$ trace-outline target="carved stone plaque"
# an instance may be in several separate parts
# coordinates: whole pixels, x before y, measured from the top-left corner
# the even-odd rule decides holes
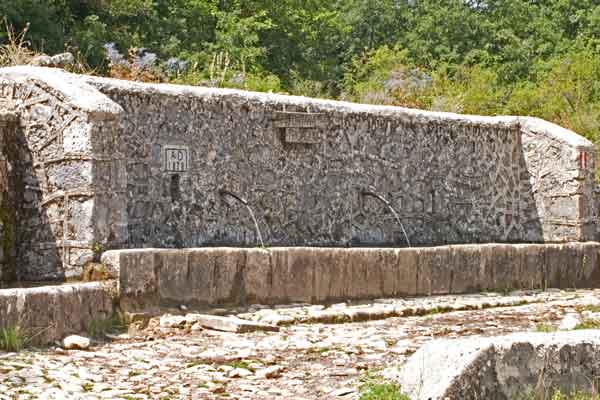
[[[175,173],[179,173],[188,172],[190,165],[190,158],[189,149],[187,146],[171,145],[165,145],[163,149],[163,168],[165,172]]]
[[[326,114],[322,113],[313,113],[291,112],[277,112],[275,115],[275,125],[280,128],[325,128],[328,123],[328,118]]]
[[[285,128],[285,142],[290,143],[315,144],[320,142],[320,132],[318,129],[310,128]]]

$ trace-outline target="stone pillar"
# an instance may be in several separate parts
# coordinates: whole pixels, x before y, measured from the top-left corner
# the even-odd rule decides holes
[[[0,110],[0,282],[12,281],[16,279],[16,235],[17,207],[18,207],[15,183],[16,170],[14,161],[11,156],[11,149],[15,142],[15,134],[18,118],[15,113]]]

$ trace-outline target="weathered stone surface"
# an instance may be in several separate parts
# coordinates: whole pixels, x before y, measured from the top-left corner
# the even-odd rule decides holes
[[[267,314],[297,317],[297,322],[269,335],[262,332],[237,333],[161,327],[159,317],[151,318],[147,326],[134,335],[111,336],[111,341],[95,343],[88,351],[68,351],[53,346],[40,350],[28,349],[18,353],[0,353],[0,399],[69,399],[73,398],[100,399],[134,398],[147,400],[160,398],[191,399],[235,398],[251,400],[306,400],[339,398],[356,400],[365,394],[365,374],[376,383],[395,383],[401,367],[418,348],[436,338],[479,335],[496,336],[518,331],[531,331],[539,321],[556,327],[566,310],[583,310],[580,314],[598,319],[600,314],[587,311],[600,305],[600,289],[570,291],[522,291],[509,294],[494,293],[408,298],[386,298],[357,305],[350,302],[331,305],[329,309],[341,310],[359,308],[366,314],[385,306],[419,310],[430,309],[431,313],[372,321],[315,325],[303,322],[299,317],[324,306],[292,304],[274,307],[254,306],[252,312],[240,314],[234,309],[229,309],[230,314],[259,321]],[[272,379],[266,377],[267,371],[276,374]],[[464,311],[451,313],[449,308]]]
[[[0,328],[19,327],[32,339],[33,344],[43,344],[62,339],[67,334],[85,332],[94,319],[110,317],[113,313],[113,303],[116,289],[112,283],[108,282],[96,283],[71,284],[33,288],[7,289],[0,290]]]
[[[63,348],[71,350],[87,350],[90,346],[91,342],[89,338],[77,335],[70,335],[63,339]]]
[[[541,391],[546,396],[557,390],[567,393],[574,391],[591,392],[594,384],[590,377],[595,376],[600,365],[600,333],[596,330],[553,333],[522,333],[501,337],[435,341],[427,344],[418,350],[403,367],[399,379],[403,391],[410,395],[412,400],[473,400],[477,399],[506,400],[515,399],[533,392],[537,393]]]
[[[111,158],[119,152],[111,133],[115,118],[122,108],[88,85],[74,82],[58,70],[48,68],[18,67],[3,70],[0,77],[0,109],[18,114],[19,123],[2,150],[2,156],[17,160],[12,168],[20,175],[9,191],[19,194],[19,201],[15,210],[18,220],[17,228],[13,239],[16,244],[16,257],[19,261],[16,278],[22,280],[40,280],[79,277],[87,263],[94,261],[97,251],[111,239],[111,245],[126,241],[122,229],[125,212],[114,206],[121,204],[119,191],[123,189],[117,169],[109,167],[115,163]],[[8,147],[17,150],[5,153]]]
[[[50,68],[18,67],[0,69],[0,109],[17,112],[20,122],[16,132],[23,175],[23,207],[19,214],[17,257],[22,261],[17,278],[33,279],[79,276],[85,263],[96,261],[101,251],[116,248],[257,245],[254,223],[241,203],[220,194],[224,188],[246,198],[253,207],[266,244],[278,246],[406,245],[402,230],[383,202],[360,193],[367,189],[382,194],[396,209],[412,243],[426,245],[449,243],[575,241],[594,240],[597,212],[594,200],[595,148],[589,141],[555,125],[537,119],[518,117],[479,117],[208,88],[144,84],[69,74]],[[453,257],[432,250],[423,252],[424,268],[442,273],[436,283],[420,279],[410,286],[401,276],[388,281],[387,270],[376,267],[368,271],[357,271],[354,264],[331,265],[331,277],[369,273],[368,284],[384,284],[383,292],[450,290],[449,284],[461,284],[451,275],[465,272],[443,268]],[[302,260],[303,254],[272,255],[272,259],[291,257],[298,261],[277,261],[303,282],[308,282],[314,268]],[[273,285],[280,295],[306,302],[304,290],[287,281],[284,287]],[[373,287],[335,287],[340,298],[347,291],[367,296]],[[563,273],[558,266],[549,266],[547,280]],[[492,268],[499,280],[507,276],[490,261],[485,268]],[[218,296],[227,300],[232,288],[220,287]],[[311,296],[319,297],[324,286],[314,284]],[[272,269],[273,282],[280,281],[279,270]]]
[[[224,317],[211,315],[197,314],[189,314],[185,316],[185,320],[195,322],[199,324],[204,328],[237,333],[243,333],[257,331],[268,331],[275,332],[279,331],[279,326],[255,322],[233,317]]]
[[[181,305],[268,304],[299,302],[303,303],[353,299],[364,299],[390,296],[465,293],[487,290],[504,292],[520,289],[594,287],[599,284],[596,264],[600,243],[572,243],[568,244],[520,244],[458,245],[427,248],[394,249],[284,248],[256,249],[232,248],[207,248],[172,250],[143,249],[107,251],[102,259],[111,264],[110,270],[119,270],[120,302],[123,309],[132,311],[156,308],[161,304],[177,307]],[[556,271],[560,271],[560,277],[556,277]]]
[[[52,67],[63,68],[73,64],[75,60],[73,54],[69,52],[57,54],[53,56],[44,55],[40,55],[36,56],[31,60],[30,65],[44,67]]]
[[[14,281],[17,276],[17,262],[16,258],[17,252],[17,231],[18,211],[23,200],[23,195],[21,181],[21,172],[16,167],[18,163],[18,151],[15,135],[18,123],[18,114],[13,111],[0,110],[0,245],[0,281]]]

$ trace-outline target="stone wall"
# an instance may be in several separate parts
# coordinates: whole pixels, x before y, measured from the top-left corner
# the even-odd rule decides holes
[[[21,131],[31,161],[32,190],[25,190],[25,199],[31,199],[31,215],[24,216],[25,227],[20,248],[25,267],[22,276],[77,275],[83,265],[107,248],[186,247],[220,245],[255,246],[259,241],[247,209],[224,190],[248,200],[254,210],[266,245],[342,246],[405,246],[407,242],[399,223],[383,201],[361,193],[369,190],[390,202],[413,245],[434,245],[450,243],[582,241],[595,239],[596,208],[593,199],[595,149],[589,141],[545,121],[520,117],[478,117],[227,90],[166,85],[152,85],[68,74],[52,69],[21,67],[0,70],[4,82],[0,98],[17,100]]]
[[[594,238],[593,202],[594,150],[589,142],[541,120],[509,118],[472,118],[443,114],[413,112],[396,108],[363,106],[290,97],[167,86],[150,86],[106,80],[88,81],[125,109],[120,125],[126,146],[129,244],[133,246],[187,247],[218,244],[253,245],[257,243],[253,225],[244,207],[218,195],[223,188],[243,196],[254,206],[265,241],[272,245],[402,245],[406,242],[397,221],[381,202],[359,193],[369,187],[390,201],[398,213],[412,243],[422,245],[451,243],[585,240]],[[173,148],[185,159],[179,172],[170,171],[164,157]]]
[[[111,128],[111,121],[122,110],[110,102],[102,103],[102,96],[96,96],[93,90],[90,96],[81,85],[73,85],[61,76],[49,77],[21,74],[18,70],[0,75],[0,109],[17,114],[18,120],[11,134],[3,145],[3,150],[13,149],[2,156],[13,159],[11,169],[18,177],[5,191],[14,195],[14,208],[8,208],[16,213],[16,230],[14,240],[18,265],[15,274],[18,280],[40,280],[78,277],[84,265],[93,260],[99,246],[97,238],[107,234],[101,230],[103,218],[110,214],[103,206],[103,194],[108,192],[111,196],[118,197],[118,191],[109,185],[105,185],[105,177],[97,172],[97,166],[109,157],[111,139],[104,133],[116,134],[116,130]],[[118,230],[118,223],[112,228]],[[117,203],[113,200],[111,207]]]

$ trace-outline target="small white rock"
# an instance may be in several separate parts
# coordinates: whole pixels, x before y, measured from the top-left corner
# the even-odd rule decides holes
[[[579,314],[573,313],[569,313],[565,315],[561,321],[559,326],[559,330],[572,330],[581,322],[581,318]]]
[[[71,335],[64,338],[63,343],[63,347],[66,349],[85,350],[90,347],[90,339],[82,336],[76,335]]]
[[[252,372],[244,368],[234,368],[227,373],[228,378],[243,378],[249,376],[253,374]]]
[[[191,326],[191,331],[193,332],[197,332],[203,330],[203,328],[200,323],[196,322]]]
[[[280,366],[272,366],[267,368],[259,370],[256,372],[257,377],[265,379],[272,379],[276,378],[280,376],[283,370],[284,369]]]

